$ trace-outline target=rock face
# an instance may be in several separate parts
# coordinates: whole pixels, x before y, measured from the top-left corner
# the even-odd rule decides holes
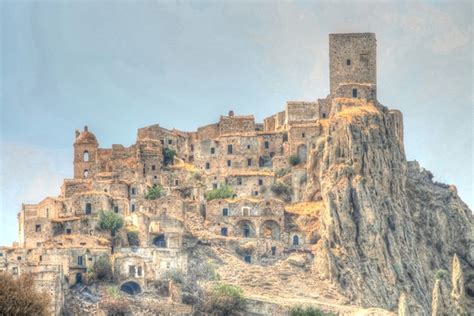
[[[417,162],[407,162],[404,154],[402,118],[400,112],[387,110],[383,105],[371,103],[356,104],[351,100],[337,98],[332,100],[332,110],[325,136],[311,152],[308,167],[308,188],[305,195],[307,200],[317,199],[314,188],[321,188],[321,195],[326,207],[322,220],[320,249],[315,258],[316,263],[330,279],[339,284],[344,293],[360,304],[394,309],[403,290],[414,300],[410,307],[412,313],[429,314],[434,271],[441,268],[450,270],[450,257],[457,252],[463,265],[470,269],[474,266],[473,240],[472,236],[474,219],[471,212],[458,196],[453,188],[433,182],[431,173],[421,169]]]

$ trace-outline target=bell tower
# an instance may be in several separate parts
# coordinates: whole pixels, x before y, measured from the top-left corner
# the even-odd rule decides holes
[[[94,134],[89,131],[87,126],[85,126],[83,131],[76,130],[76,136],[74,144],[74,179],[85,179],[90,177],[93,173],[95,169],[97,156],[97,150],[99,145],[96,138]]]

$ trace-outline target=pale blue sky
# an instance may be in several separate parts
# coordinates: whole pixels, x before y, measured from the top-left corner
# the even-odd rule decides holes
[[[407,159],[416,159],[435,174],[435,180],[456,185],[462,198],[472,207],[474,203],[473,180],[472,39],[473,29],[472,4],[468,2],[369,2],[172,1],[4,1],[0,2],[1,51],[0,80],[1,131],[0,136],[1,163],[0,245],[12,243],[17,237],[17,215],[22,203],[36,203],[48,195],[57,195],[63,178],[72,176],[72,146],[75,129],[87,124],[96,135],[102,147],[109,147],[112,143],[133,144],[137,128],[156,123],[188,131],[215,121],[231,108],[238,114],[254,114],[258,120],[282,110],[287,100],[312,100],[325,97],[329,90],[328,67],[328,34],[338,32],[375,32],[378,40],[378,98],[387,107],[400,109],[404,114]]]

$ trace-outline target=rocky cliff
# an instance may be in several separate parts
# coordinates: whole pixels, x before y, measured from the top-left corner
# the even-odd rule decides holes
[[[379,306],[394,310],[402,293],[406,293],[407,310],[412,314],[431,314],[431,295],[437,269],[452,270],[451,261],[456,253],[464,271],[472,271],[474,264],[473,228],[474,220],[472,213],[458,196],[455,187],[433,182],[431,173],[421,168],[417,162],[407,162],[404,154],[402,117],[400,112],[389,110],[380,104],[368,103],[359,100],[338,98],[332,101],[332,112],[325,129],[325,135],[311,152],[308,167],[308,184],[305,196],[306,201],[322,199],[326,206],[321,217],[321,237],[315,259],[314,267],[341,287],[342,292],[359,304],[369,306]]]

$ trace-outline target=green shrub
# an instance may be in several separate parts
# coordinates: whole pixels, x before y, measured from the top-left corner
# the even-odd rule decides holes
[[[168,280],[172,280],[174,282],[179,284],[183,284],[184,280],[184,279],[183,275],[181,271],[177,269],[171,269],[167,271],[166,271],[164,275],[164,279]]]
[[[217,284],[205,294],[205,306],[207,311],[213,313],[220,313],[225,316],[230,315],[234,312],[239,312],[244,311],[246,303],[245,299],[243,295],[243,291],[238,287],[230,285],[224,284]]]
[[[311,307],[306,307],[306,308],[298,306],[299,307],[293,307],[290,311],[290,316],[326,316],[333,315],[324,312],[318,309]]]
[[[300,164],[301,160],[299,156],[295,155],[291,155],[289,158],[289,162],[292,166],[296,166],[296,165]]]
[[[155,200],[160,198],[166,195],[166,192],[162,185],[153,184],[153,185],[145,194],[145,199],[150,200]]]
[[[229,186],[225,185],[221,185],[219,188],[211,190],[206,193],[206,200],[209,201],[216,199],[220,199],[231,198],[234,194],[233,189]]]
[[[176,151],[172,149],[168,148],[164,148],[163,151],[163,162],[165,166],[170,165],[172,165],[174,162],[174,158],[176,155]]]
[[[109,211],[105,211],[101,210],[99,213],[99,219],[97,225],[97,229],[102,230],[110,230],[112,236],[115,236],[115,234],[119,229],[123,227],[124,222],[121,216],[113,212]]]
[[[276,173],[277,178],[278,177],[282,177],[289,173],[290,172],[290,168],[283,168],[279,169]]]
[[[278,197],[282,198],[284,201],[289,202],[291,201],[291,197],[292,191],[290,186],[282,182],[275,182],[271,187],[271,191]]]
[[[447,271],[443,269],[438,269],[435,273],[435,279],[443,279],[447,277],[448,275],[448,271]]]
[[[98,258],[97,258],[93,265],[91,272],[93,279],[100,281],[111,281],[113,278],[113,274],[111,265],[109,260],[108,257],[102,256]]]
[[[140,244],[139,235],[140,234],[136,231],[129,230],[128,232],[127,230],[127,238],[129,246],[139,246]]]

